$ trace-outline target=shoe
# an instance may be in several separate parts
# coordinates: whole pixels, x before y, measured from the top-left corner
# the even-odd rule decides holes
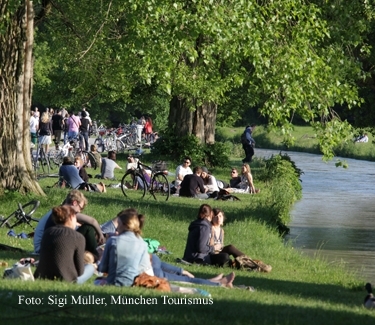
[[[13,237],[17,237],[16,233],[12,230],[9,230],[7,234],[9,236]]]
[[[27,239],[28,238],[27,234],[26,234],[23,232],[17,235],[18,238]]]

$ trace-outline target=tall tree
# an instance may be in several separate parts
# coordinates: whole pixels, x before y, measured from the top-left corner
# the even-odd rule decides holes
[[[29,125],[32,89],[31,83],[33,70],[32,55],[33,42],[34,14],[33,6],[31,1],[0,0],[0,14],[2,18],[0,24],[0,62],[1,66],[0,83],[0,194],[6,189],[15,189],[24,193],[30,191],[41,194],[43,193],[33,175],[30,154],[30,140]]]

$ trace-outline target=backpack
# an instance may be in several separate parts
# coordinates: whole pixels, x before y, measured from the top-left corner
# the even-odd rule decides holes
[[[241,135],[241,142],[243,145],[247,145],[249,143],[247,138],[246,135],[246,129]]]
[[[249,271],[262,272],[267,272],[265,273],[271,272],[272,268],[272,267],[259,260],[254,260],[249,257],[245,255],[243,255],[235,258],[234,262],[234,266],[238,269],[241,269]]]

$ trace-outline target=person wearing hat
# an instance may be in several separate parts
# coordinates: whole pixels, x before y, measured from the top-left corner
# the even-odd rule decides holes
[[[202,167],[202,170],[201,177],[203,180],[205,189],[206,189],[207,194],[211,194],[215,192],[219,192],[219,187],[218,187],[216,178],[212,175],[211,175],[206,167]]]
[[[206,188],[204,187],[204,183],[202,178],[201,177],[202,172],[202,168],[198,166],[193,169],[193,174],[186,175],[183,180],[180,187],[179,196],[186,197],[193,197],[201,199],[206,199],[210,196],[208,196]]]

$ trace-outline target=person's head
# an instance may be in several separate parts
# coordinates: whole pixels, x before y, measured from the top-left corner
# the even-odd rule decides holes
[[[49,122],[49,116],[48,112],[43,112],[41,116],[41,122],[45,123]]]
[[[198,214],[198,219],[206,219],[210,221],[212,220],[213,213],[212,210],[211,206],[207,204],[202,204],[199,209]]]
[[[73,190],[69,192],[63,203],[65,205],[70,205],[74,207],[77,212],[82,212],[87,204],[88,204],[88,202],[86,198],[81,191],[77,190]]]
[[[63,206],[58,206],[53,208],[52,211],[52,218],[56,225],[63,225],[73,229],[75,229],[77,224],[76,216],[77,212],[71,205],[61,205]]]
[[[231,173],[231,177],[233,178],[238,177],[238,172],[236,168],[232,168]]]
[[[186,156],[183,161],[183,166],[186,168],[190,166],[192,161],[191,162],[191,158],[187,156]]]
[[[135,162],[135,158],[131,155],[130,154],[127,158],[127,159],[129,163],[134,163]]]
[[[71,116],[75,115],[75,112],[74,111],[70,111],[69,114]]]
[[[202,172],[202,168],[200,166],[196,166],[195,168],[194,166],[193,173],[199,176],[201,176]]]
[[[241,171],[242,169],[242,174],[251,173],[251,170],[249,164],[245,163],[242,165]]]
[[[78,156],[74,158],[74,163],[75,167],[77,167],[79,169],[83,167],[84,165],[84,163],[81,157]]]
[[[213,216],[212,221],[211,221],[213,225],[218,226],[218,225],[221,226],[223,225],[225,217],[223,210],[222,210],[218,208],[214,208],[213,211]]]
[[[94,144],[93,143],[90,147],[91,152],[96,152],[97,150],[97,146]]]
[[[63,159],[63,161],[62,165],[72,165],[73,163],[70,157],[69,156],[65,156]]]
[[[90,252],[89,251],[85,251],[84,254],[84,263],[87,264],[93,264],[95,263],[95,259],[94,255]]]
[[[206,167],[202,167],[201,178],[206,179],[208,178],[209,174],[208,169]]]
[[[83,118],[87,117],[87,115],[86,111],[83,110],[81,113],[81,117]]]
[[[134,233],[136,236],[140,236],[141,234],[140,222],[138,217],[138,213],[136,209],[132,208],[128,208],[128,209],[123,210],[117,215],[118,219],[118,227],[117,229],[119,233],[120,234],[126,231],[130,231]]]
[[[33,116],[35,115],[35,111],[33,110],[30,111],[32,117]]]
[[[115,161],[116,159],[116,152],[112,150],[108,152],[108,158]]]

